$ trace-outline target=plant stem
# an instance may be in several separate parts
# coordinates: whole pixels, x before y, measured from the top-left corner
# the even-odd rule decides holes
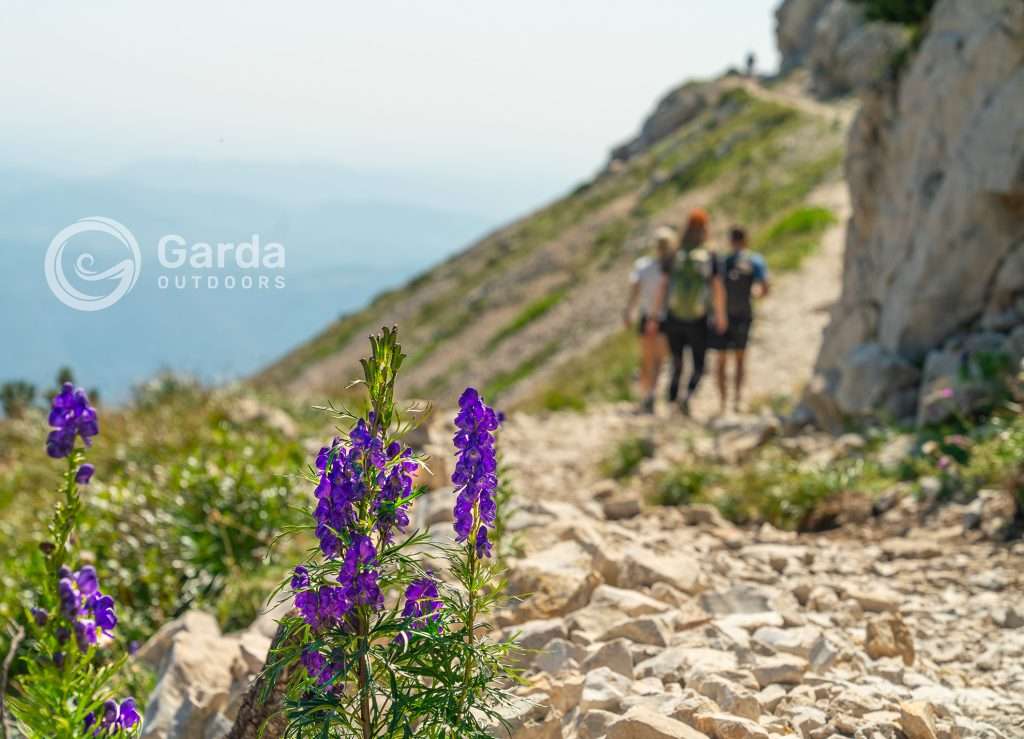
[[[25,635],[24,629],[18,625],[15,624],[11,632],[11,640],[8,653],[5,658],[0,669],[0,738],[7,739],[7,727],[5,705],[5,697],[7,689],[7,681],[10,669],[19,647]]]
[[[461,717],[468,696],[472,667],[469,647],[474,640],[476,609],[478,559],[476,555],[475,539],[480,525],[479,520],[479,504],[474,505],[474,517],[475,525],[467,542],[467,555],[469,559],[469,577],[467,585],[468,597],[468,603],[467,622],[464,629],[467,646],[463,676],[463,688],[458,705],[457,714]]]
[[[371,739],[372,733],[369,688],[369,674],[367,653],[368,649],[368,627],[365,615],[361,613],[358,619],[358,631],[360,638],[358,681],[358,685],[360,705],[360,721],[363,739]]]

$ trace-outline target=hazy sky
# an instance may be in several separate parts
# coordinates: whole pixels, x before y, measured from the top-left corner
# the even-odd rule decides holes
[[[611,145],[631,135],[660,94],[686,78],[716,73],[755,50],[761,69],[774,69],[777,60],[772,37],[774,0],[518,0],[511,4],[463,0],[284,2],[187,0],[161,4],[124,0],[89,3],[48,0],[5,0],[0,42],[0,162],[68,173],[98,173],[149,157],[334,162],[358,168],[460,173],[483,180],[508,176],[566,185],[590,173],[601,163]]]

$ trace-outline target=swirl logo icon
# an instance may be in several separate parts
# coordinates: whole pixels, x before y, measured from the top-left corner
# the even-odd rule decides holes
[[[141,253],[135,237],[123,224],[108,218],[94,216],[81,219],[60,231],[52,240],[46,253],[44,266],[45,276],[50,289],[61,302],[76,310],[89,312],[102,310],[114,304],[131,291],[138,279],[141,265]],[[91,253],[83,253],[74,261],[74,273],[78,279],[89,283],[112,282],[113,288],[100,295],[89,294],[78,289],[69,281],[63,265],[65,248],[70,240],[82,233],[105,234],[111,236],[127,249],[129,256],[106,270],[96,271],[93,267],[96,260]]]

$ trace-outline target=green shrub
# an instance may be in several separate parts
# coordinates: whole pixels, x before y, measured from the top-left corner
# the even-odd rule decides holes
[[[555,412],[567,410],[574,411],[583,411],[586,407],[586,400],[576,395],[564,392],[558,388],[550,388],[542,394],[540,403],[544,410]]]
[[[0,388],[0,404],[6,417],[11,418],[20,418],[35,400],[36,390],[35,386],[30,383],[22,381],[11,381],[3,384]]]
[[[560,288],[533,301],[526,306],[508,323],[500,329],[488,342],[487,346],[488,350],[492,350],[505,340],[521,331],[533,322],[545,315],[562,301],[568,292],[566,288]]]
[[[241,425],[230,420],[232,398],[215,398],[209,391],[186,383],[159,381],[138,389],[139,406],[104,414],[100,440],[90,455],[97,469],[79,525],[92,557],[105,563],[105,583],[122,606],[120,628],[127,639],[145,639],[158,627],[191,606],[210,608],[231,616],[224,626],[241,627],[252,620],[265,603],[269,583],[280,575],[269,555],[275,533],[296,521],[292,506],[297,490],[292,472],[306,459],[301,444],[258,422]],[[30,557],[38,542],[31,535],[45,520],[54,502],[46,477],[49,466],[36,460],[37,440],[3,436],[0,431],[0,590],[0,620],[19,614],[25,578],[19,563]],[[221,606],[230,597],[230,608]]]
[[[784,215],[769,225],[756,241],[756,247],[764,256],[770,268],[781,272],[798,270],[804,259],[818,248],[821,237],[837,220],[833,212],[827,208],[810,206],[795,209]]]
[[[550,357],[554,355],[561,346],[561,342],[556,341],[548,344],[510,370],[499,372],[489,380],[484,389],[484,396],[493,399],[497,399],[515,385],[530,375],[544,364]]]
[[[707,468],[701,467],[679,466],[668,473],[657,483],[655,493],[655,501],[662,505],[687,505],[701,498],[708,486],[719,479],[719,475]]]
[[[621,479],[631,476],[645,459],[653,458],[655,451],[655,443],[648,437],[630,437],[619,442],[610,457],[602,463],[602,470],[605,476],[617,479]]]
[[[897,23],[912,25],[919,24],[926,20],[936,0],[851,0],[856,4],[864,6],[866,17],[870,20]]]

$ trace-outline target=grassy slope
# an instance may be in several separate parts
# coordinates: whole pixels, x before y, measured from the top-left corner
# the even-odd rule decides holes
[[[291,394],[336,397],[352,375],[365,334],[386,323],[398,324],[410,357],[406,369],[406,393],[444,402],[464,384],[477,384],[506,404],[556,408],[578,407],[589,399],[628,396],[632,348],[616,334],[628,267],[643,249],[646,236],[657,223],[678,223],[693,204],[710,206],[719,232],[734,220],[746,223],[774,268],[794,268],[814,247],[827,213],[806,224],[800,214],[807,194],[825,180],[839,176],[842,132],[809,114],[724,87],[717,101],[647,152],[575,189],[563,198],[498,231],[401,288],[380,296],[368,308],[338,320],[318,336],[270,367],[255,380],[264,387],[284,388]],[[603,375],[595,370],[610,364],[616,369]]]

